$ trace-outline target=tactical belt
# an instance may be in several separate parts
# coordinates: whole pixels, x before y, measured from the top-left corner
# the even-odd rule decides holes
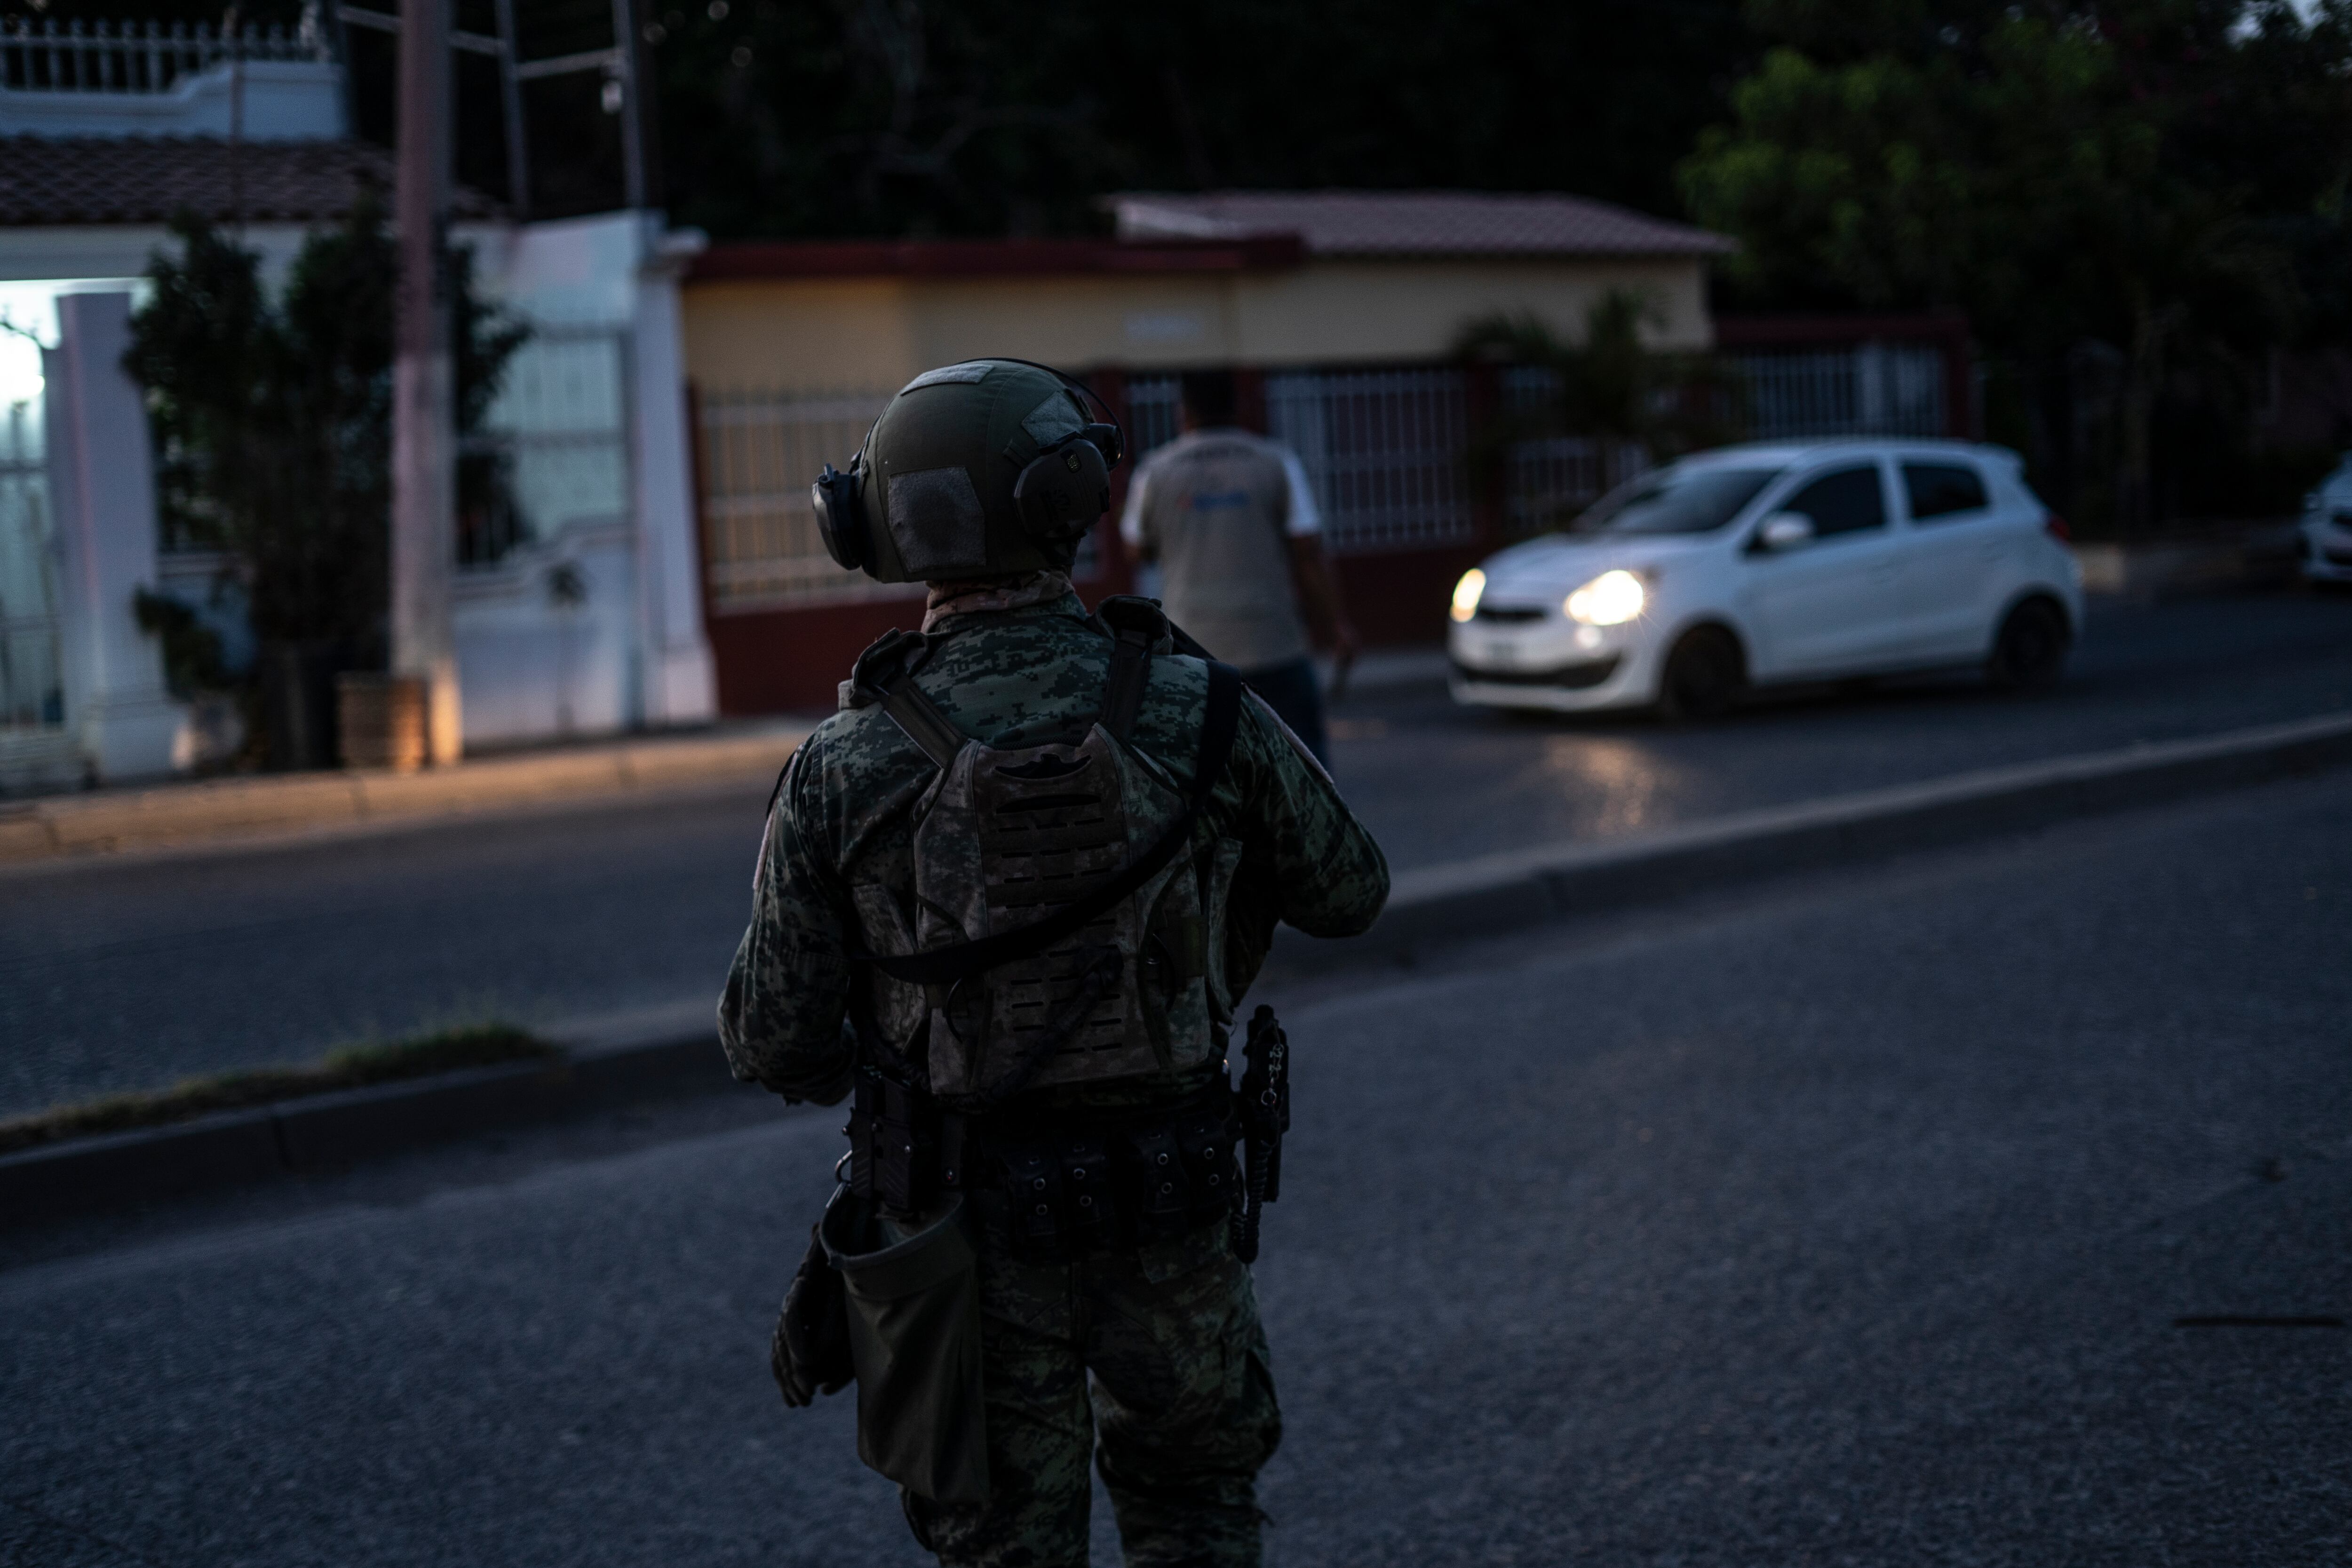
[[[854,1193],[902,1215],[925,1211],[953,1189],[1002,1195],[1008,1240],[1014,1257],[1032,1263],[1060,1264],[1098,1250],[1131,1248],[1244,1213],[1244,1186],[1234,1155],[1245,1118],[1236,1119],[1231,1089],[1221,1076],[1176,1107],[1076,1120],[965,1116],[941,1110],[932,1097],[863,1069],[856,1077],[850,1122],[849,1185]]]

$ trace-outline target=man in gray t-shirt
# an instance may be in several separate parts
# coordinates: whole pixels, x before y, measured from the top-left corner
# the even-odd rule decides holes
[[[1161,568],[1161,598],[1170,616],[1220,659],[1235,666],[1317,756],[1328,760],[1319,685],[1309,653],[1309,639],[1345,660],[1352,658],[1358,643],[1343,612],[1324,547],[1319,514],[1300,460],[1286,446],[1234,426],[1234,392],[1231,373],[1207,371],[1183,377],[1182,436],[1145,458],[1128,492],[1120,531],[1129,547]]]

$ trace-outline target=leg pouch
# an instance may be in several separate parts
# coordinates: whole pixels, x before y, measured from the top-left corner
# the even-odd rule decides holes
[[[853,1196],[829,1205],[820,1232],[827,1252],[841,1275],[846,1298],[851,1357],[858,1386],[858,1448],[864,1463],[921,1497],[942,1502],[984,1501],[989,1489],[982,1363],[982,1320],[978,1292],[977,1256],[961,1194],[953,1194],[894,1239],[871,1205]]]

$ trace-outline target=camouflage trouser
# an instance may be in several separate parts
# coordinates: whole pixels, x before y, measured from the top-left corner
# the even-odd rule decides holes
[[[902,1497],[916,1538],[952,1568],[1082,1568],[1087,1563],[1091,1486],[1087,1468],[1099,1433],[1099,1468],[1114,1507],[1129,1568],[1216,1568],[1260,1562],[1255,1476],[1279,1443],[1280,1420],[1249,1274],[1229,1249],[1222,1221],[1182,1238],[1049,1268],[1015,1263],[991,1239],[981,1257],[984,1378],[991,1496],[986,1504],[953,1505]]]

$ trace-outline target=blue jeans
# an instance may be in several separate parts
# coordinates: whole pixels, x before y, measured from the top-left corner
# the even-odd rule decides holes
[[[1292,660],[1242,671],[1245,682],[1281,719],[1328,772],[1329,762],[1322,698],[1318,673],[1311,658],[1302,656]]]

